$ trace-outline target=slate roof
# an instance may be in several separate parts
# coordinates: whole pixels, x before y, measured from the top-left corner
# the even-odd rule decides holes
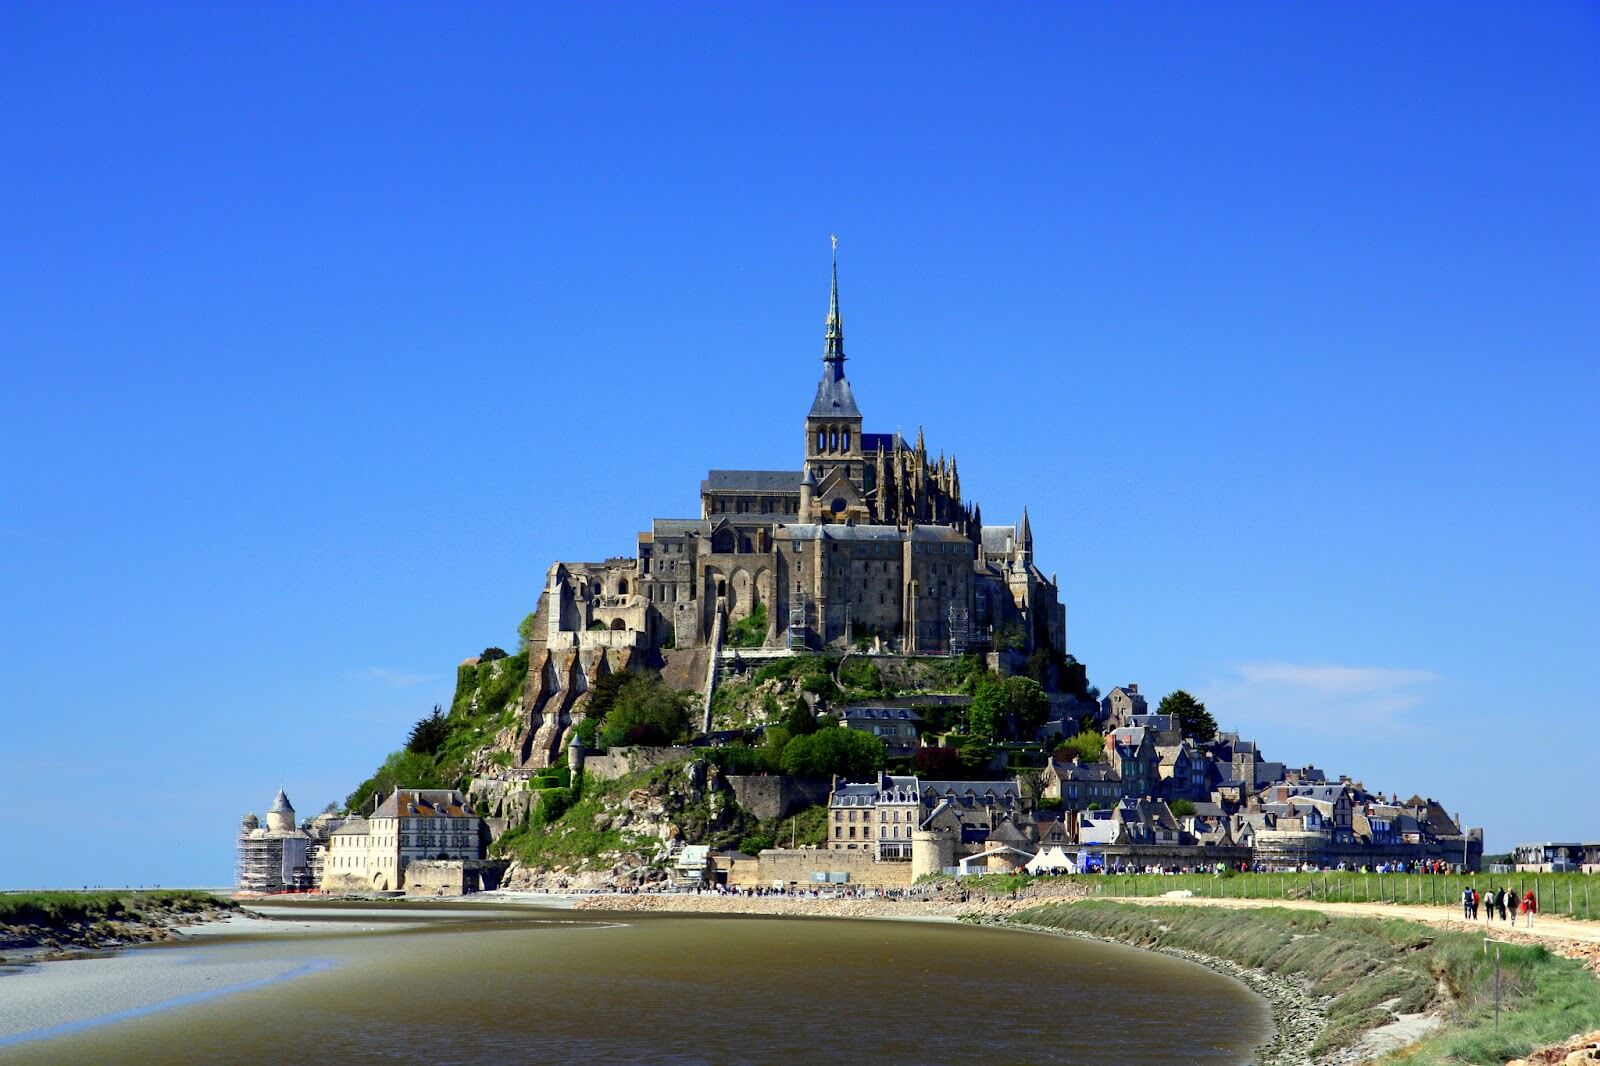
[[[701,482],[701,491],[748,491],[798,493],[802,471],[743,470],[714,470],[708,471],[708,477]]]
[[[858,524],[854,525],[802,523],[793,523],[784,527],[791,540],[818,540],[899,542],[905,534],[898,526]]]
[[[807,417],[861,417],[861,413],[854,399],[850,384],[844,375],[842,366],[830,363],[825,368]]]
[[[867,453],[874,453],[880,444],[885,452],[892,452],[897,444],[903,449],[908,449],[908,445],[898,433],[874,433],[862,432],[861,437],[863,451]]]
[[[840,712],[846,720],[875,720],[920,721],[920,716],[915,710],[908,708],[865,706],[846,707]]]
[[[653,536],[658,539],[682,536],[692,532],[699,533],[709,532],[712,524],[708,519],[675,519],[655,518],[652,523]]]
[[[992,554],[1009,554],[1015,550],[1016,528],[1010,525],[996,526],[984,525],[981,531],[981,542],[985,552]]]
[[[280,788],[272,804],[269,809],[269,813],[286,813],[293,814],[294,810],[288,799],[284,790]]]
[[[475,816],[459,791],[451,789],[397,789],[373,814],[373,818],[448,817],[471,817]]]

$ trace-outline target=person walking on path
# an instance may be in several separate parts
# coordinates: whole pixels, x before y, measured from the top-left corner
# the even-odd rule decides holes
[[[1489,891],[1481,897],[1481,904],[1484,920],[1487,922],[1492,922],[1495,916],[1495,909],[1498,893],[1492,887]]]
[[[1522,899],[1521,908],[1525,921],[1525,927],[1531,929],[1534,916],[1538,909],[1538,904],[1535,894],[1532,890],[1528,890]]]
[[[1473,910],[1474,896],[1473,889],[1469,886],[1465,886],[1463,890],[1461,899],[1463,908],[1463,915],[1464,919],[1471,919],[1473,916]]]
[[[1513,923],[1515,919],[1515,897],[1508,886],[1503,886],[1497,901],[1498,916],[1501,921],[1508,921],[1508,912]]]

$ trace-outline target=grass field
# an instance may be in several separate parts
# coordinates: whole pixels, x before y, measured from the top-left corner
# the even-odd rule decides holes
[[[165,914],[192,913],[216,909],[232,909],[235,905],[232,901],[199,890],[167,890],[47,891],[0,893],[0,925],[60,926],[70,923],[106,921],[136,921]]]
[[[1441,1013],[1446,1024],[1417,1045],[1391,1055],[1389,1060],[1429,1066],[1447,1063],[1500,1063],[1576,1033],[1600,1028],[1600,982],[1579,963],[1553,955],[1541,946],[1503,945],[1498,956],[1500,1016],[1496,1027],[1496,959],[1476,933],[1445,931],[1404,920],[1330,916],[1316,911],[1264,908],[1245,911],[1181,905],[1153,909],[1109,901],[1093,900],[1068,904],[1046,904],[1011,916],[1013,922],[1089,933],[1144,947],[1173,947],[1199,952],[1283,977],[1306,981],[1315,996],[1329,996],[1327,1027],[1310,1050],[1313,1058],[1356,1043],[1367,1031],[1391,1021],[1396,1014],[1429,1010]]]
[[[1219,876],[1211,874],[1122,874],[1092,875],[1068,878],[1088,885],[1097,896],[1158,896],[1175,890],[1188,890],[1203,897],[1426,904],[1458,906],[1463,887],[1470,884],[1481,893],[1508,884],[1521,896],[1527,890],[1536,891],[1541,913],[1588,919],[1600,919],[1600,874],[1500,874],[1460,875],[1454,874],[1270,873],[1232,873]]]

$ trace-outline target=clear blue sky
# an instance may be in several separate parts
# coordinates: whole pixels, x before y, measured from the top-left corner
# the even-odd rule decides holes
[[[707,467],[796,467],[821,351],[829,233],[838,232],[849,370],[870,429],[926,427],[931,446],[959,454],[963,487],[992,523],[1030,506],[1041,565],[1060,574],[1074,650],[1099,686],[1188,687],[1275,758],[1349,773],[1375,789],[1438,796],[1503,849],[1524,838],[1600,838],[1596,400],[1600,398],[1600,12],[1589,4],[769,5],[10,5],[0,8],[0,650],[0,886],[227,882],[237,819],[284,785],[303,813],[347,793],[451,687],[458,660],[514,638],[551,560],[626,554],[650,516],[692,516]]]

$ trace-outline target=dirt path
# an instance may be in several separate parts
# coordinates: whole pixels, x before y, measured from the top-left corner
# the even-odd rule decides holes
[[[1403,904],[1290,900],[1211,898],[1197,897],[1096,897],[1145,905],[1198,905],[1244,909],[1264,907],[1279,907],[1320,911],[1330,914],[1404,919],[1455,931],[1473,933],[1515,943],[1542,943],[1560,955],[1581,959],[1600,973],[1600,922],[1545,915],[1536,915],[1532,929],[1525,928],[1521,920],[1514,929],[1506,922],[1465,921],[1458,907]]]

